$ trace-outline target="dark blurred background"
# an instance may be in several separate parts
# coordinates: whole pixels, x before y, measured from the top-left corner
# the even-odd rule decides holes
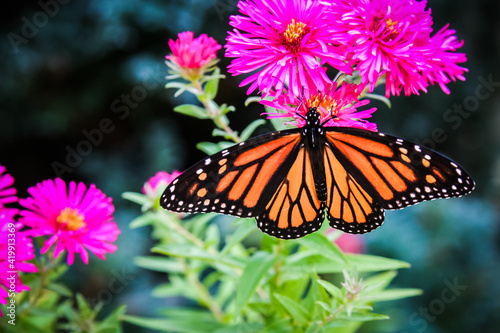
[[[129,230],[128,223],[140,213],[138,207],[120,198],[123,191],[139,191],[146,180],[160,170],[183,169],[204,156],[195,146],[198,141],[211,141],[212,122],[184,117],[171,111],[176,104],[196,102],[186,94],[174,99],[173,90],[164,90],[166,71],[164,56],[169,53],[168,40],[185,30],[208,34],[224,45],[230,14],[236,14],[236,0],[139,1],[97,0],[12,1],[0,12],[2,32],[0,98],[0,161],[15,178],[20,197],[26,196],[26,189],[42,180],[60,176],[64,179],[94,183],[115,201],[117,222],[123,232],[118,241],[119,250],[102,261],[93,257],[89,265],[75,264],[65,276],[65,282],[91,300],[105,302],[104,312],[109,312],[119,303],[128,303],[128,314],[158,317],[158,309],[178,301],[151,298],[151,289],[167,277],[134,267],[132,257],[147,254],[152,244],[147,228]],[[487,0],[469,1],[431,0],[427,5],[432,8],[435,32],[449,22],[466,45],[460,50],[468,56],[466,81],[449,84],[451,95],[446,95],[435,85],[419,96],[391,98],[392,109],[380,103],[373,103],[380,109],[373,117],[380,130],[425,144],[453,158],[469,171],[478,184],[472,195],[459,199],[434,201],[387,214],[385,226],[364,237],[369,253],[408,261],[413,267],[402,272],[393,283],[398,287],[423,288],[423,296],[396,302],[383,303],[374,310],[391,315],[391,320],[367,325],[363,332],[498,332],[500,328],[500,241],[498,224],[500,176],[500,51],[500,2]],[[216,102],[234,105],[238,111],[229,115],[232,127],[240,131],[264,110],[259,104],[244,106],[246,88],[238,88],[243,77],[229,77],[222,81]],[[224,74],[229,60],[221,59],[220,66]],[[110,289],[109,284],[114,279],[120,281],[120,286]],[[126,326],[126,332],[139,332],[136,327]],[[270,131],[270,126],[264,126],[256,132]]]

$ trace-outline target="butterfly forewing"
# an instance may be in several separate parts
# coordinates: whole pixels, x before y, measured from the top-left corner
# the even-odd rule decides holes
[[[294,162],[296,157],[301,137],[297,130],[289,130],[281,132],[274,132],[251,139],[215,154],[199,162],[184,172],[167,187],[161,198],[160,203],[163,208],[177,212],[216,212],[233,215],[247,217],[255,216],[262,212],[276,190],[283,180],[283,174],[286,174]]]
[[[383,221],[383,209],[398,209],[424,201],[439,198],[457,197],[470,193],[474,187],[474,182],[464,169],[442,155],[430,149],[393,136],[358,129],[340,128],[330,128],[326,131],[327,145],[325,152],[325,163],[333,175],[327,175],[327,186],[329,190],[329,217],[332,225],[348,232],[359,233],[367,232],[381,225]]]

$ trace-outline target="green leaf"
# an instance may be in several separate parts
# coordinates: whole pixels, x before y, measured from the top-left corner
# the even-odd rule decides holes
[[[346,263],[344,255],[338,246],[326,238],[323,234],[319,233],[314,233],[305,237],[297,239],[298,243],[305,247],[314,251],[318,254],[320,254],[326,257],[335,261],[339,260]]]
[[[266,324],[264,330],[260,333],[288,333],[297,332],[292,324],[291,320],[287,318],[279,318],[274,321],[275,322],[267,323]]]
[[[325,280],[319,279],[317,279],[317,281],[326,291],[332,295],[335,299],[340,300],[344,299],[344,295],[340,288],[337,287],[331,283]]]
[[[204,262],[212,265],[223,271],[227,271],[224,266],[235,268],[233,267],[241,268],[242,264],[238,261],[227,257],[223,258],[219,258],[218,256],[208,252],[193,245],[189,244],[168,244],[157,246],[152,248],[151,251],[156,253],[160,253],[176,257],[186,258],[200,260]]]
[[[389,319],[389,316],[380,314],[365,312],[361,313],[357,312],[353,312],[350,316],[344,315],[339,315],[338,319],[345,319],[351,321],[367,321],[380,320],[384,320]]]
[[[169,88],[175,89],[175,88],[179,89],[175,92],[174,97],[178,97],[180,95],[185,91],[189,91],[190,87],[189,88],[189,84],[178,82],[170,82],[165,85],[165,89],[171,89]]]
[[[238,324],[228,326],[218,330],[212,333],[244,333],[261,332],[264,327],[262,323],[243,322]]]
[[[186,221],[185,219],[183,222],[187,229],[191,231],[191,233],[200,238],[204,236],[205,236],[207,230],[207,226],[209,223],[211,221],[218,215],[214,213],[207,213],[205,214],[195,215],[195,216]]]
[[[178,319],[179,318],[167,319],[162,319],[131,316],[124,316],[124,320],[130,323],[143,327],[159,331],[191,333],[200,333],[213,332],[225,326],[214,319],[210,321],[201,320],[193,314],[191,317]]]
[[[372,298],[377,301],[384,301],[395,300],[410,297],[422,295],[422,290],[413,288],[395,288],[368,294]]]
[[[305,333],[322,333],[323,331],[322,327],[316,322],[311,322],[305,331]]]
[[[299,303],[287,296],[278,294],[279,293],[274,293],[273,295],[281,304],[295,321],[302,325],[306,324],[310,319],[310,315],[308,311]]]
[[[121,326],[121,320],[123,315],[125,315],[127,309],[126,305],[122,305],[118,307],[103,320],[96,325],[96,329],[98,333],[122,333]]]
[[[76,297],[76,298],[78,309],[79,320],[94,321],[97,314],[100,310],[102,307],[102,303],[98,303],[95,307],[96,308],[92,309],[87,301],[84,297],[84,296],[77,292]]]
[[[215,249],[219,249],[220,239],[220,232],[218,226],[215,224],[210,224],[207,229],[205,233],[205,238],[204,236],[205,243],[207,247],[211,247]]]
[[[220,76],[220,70],[217,66],[216,68],[209,79],[208,80],[204,87],[204,91],[207,99],[212,100],[214,99],[217,94],[218,90],[219,81],[221,77]]]
[[[202,249],[193,245],[189,244],[166,244],[162,245],[156,246],[151,249],[152,252],[164,254],[176,257],[195,259],[202,260],[207,260],[212,262],[216,260],[213,255]]]
[[[343,263],[340,259],[336,258],[332,259],[319,254],[312,250],[306,250],[290,255],[286,260],[284,266],[285,272],[290,274],[297,273],[307,273],[312,271],[318,273],[338,273],[347,267],[347,264]]]
[[[72,291],[64,285],[59,283],[52,283],[46,288],[60,295],[68,297],[72,297]]]
[[[220,253],[220,257],[223,257],[228,254],[231,249],[237,244],[238,244],[252,232],[256,231],[256,225],[253,219],[239,219],[239,226],[231,235],[227,237],[225,246]]]
[[[385,270],[392,270],[404,268],[409,268],[411,265],[403,261],[381,257],[369,255],[345,254],[348,263],[352,266],[356,266],[358,272],[382,271]]]
[[[212,132],[212,136],[214,137],[219,136],[223,137],[227,139],[230,139],[231,137],[227,132],[218,128],[215,128]]]
[[[249,104],[252,103],[256,102],[257,103],[261,101],[262,99],[261,97],[257,96],[251,96],[247,98],[244,103],[245,107],[248,107]]]
[[[328,304],[324,302],[321,301],[317,301],[314,303],[320,305],[323,309],[329,313],[330,313],[334,312],[331,306]]]
[[[139,216],[131,221],[129,225],[130,228],[133,229],[143,227],[149,225],[151,225],[154,221],[158,220],[158,216],[155,214],[149,212]]]
[[[248,139],[255,130],[258,127],[265,124],[266,122],[265,120],[261,119],[257,119],[248,125],[242,132],[240,136],[240,139],[244,141]]]
[[[252,255],[247,262],[240,280],[236,293],[235,308],[234,313],[238,316],[243,307],[254,293],[259,283],[275,262],[277,258],[266,252],[259,251]]]
[[[377,274],[369,277],[364,280],[365,285],[373,287],[377,287],[373,289],[381,290],[387,287],[391,282],[397,275],[397,271],[394,270],[388,271]]]
[[[161,257],[145,256],[141,256],[139,257],[135,257],[134,260],[135,265],[147,269],[160,272],[173,273],[178,273],[182,272],[182,268],[177,260],[173,260],[168,258]]]
[[[368,93],[363,97],[368,98],[378,100],[384,103],[389,107],[387,108],[391,108],[391,104],[390,100],[386,97],[382,95]]]
[[[221,115],[224,115],[228,113],[229,112],[234,112],[236,110],[234,106],[230,105],[222,104],[219,109],[221,113]]]
[[[230,142],[222,141],[218,143],[206,142],[201,142],[196,145],[197,149],[201,150],[202,151],[208,155],[212,155],[222,150],[230,147],[234,145],[234,142]]]
[[[195,105],[189,104],[184,104],[178,106],[174,108],[174,111],[183,114],[194,117],[200,119],[208,119],[210,118],[207,112],[207,110],[201,107]]]
[[[160,285],[156,287],[152,290],[152,297],[162,298],[180,296],[197,301],[199,298],[197,291],[192,288],[184,277],[185,276],[171,275],[169,277],[169,282]]]
[[[146,196],[142,194],[134,192],[125,192],[123,193],[122,194],[122,198],[123,198],[130,201],[135,203],[141,205],[141,206],[150,202],[150,199]]]

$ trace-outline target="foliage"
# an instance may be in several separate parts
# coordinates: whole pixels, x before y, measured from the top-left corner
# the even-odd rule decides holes
[[[260,233],[252,219],[234,219],[235,230],[223,237],[224,231],[218,224],[214,214],[205,214],[187,218],[165,211],[147,197],[137,193],[125,193],[123,197],[143,206],[143,214],[130,223],[132,228],[151,226],[153,236],[157,242],[151,251],[157,255],[136,257],[134,263],[143,268],[168,274],[168,282],[160,285],[153,290],[153,296],[163,298],[182,297],[195,302],[197,306],[186,306],[161,310],[159,318],[125,316],[126,321],[156,330],[170,332],[340,332],[355,332],[363,322],[389,318],[371,311],[374,303],[402,298],[421,294],[419,289],[389,289],[388,286],[396,275],[396,270],[410,267],[407,263],[397,260],[358,254],[344,254],[333,242],[342,232],[324,234],[324,229],[297,240],[282,240]],[[259,239],[255,241],[256,231]]]
[[[10,318],[8,309],[2,305],[2,312],[6,320],[0,321],[0,331],[5,332],[14,332],[47,333],[64,331],[94,333],[121,333],[121,319],[126,310],[126,305],[120,306],[104,318],[97,318],[103,304],[98,304],[93,310],[87,299],[79,293],[74,294],[67,286],[58,281],[70,267],[60,260],[63,256],[54,259],[52,252],[48,253],[36,259],[35,264],[38,268],[38,272],[22,275],[23,283],[32,289],[15,295],[15,316]]]

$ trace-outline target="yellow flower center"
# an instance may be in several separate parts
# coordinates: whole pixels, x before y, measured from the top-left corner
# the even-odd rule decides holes
[[[312,95],[307,101],[307,106],[312,107],[316,106],[317,110],[320,114],[322,119],[327,118],[331,116],[337,115],[338,111],[338,104],[336,100],[329,96],[321,96],[321,93],[316,95]]]
[[[283,45],[290,51],[296,51],[300,46],[303,37],[309,32],[309,28],[307,27],[305,23],[298,21],[296,23],[295,19],[292,19],[291,23],[287,26],[283,34]]]
[[[396,21],[391,20],[393,19],[389,19],[385,20],[386,25],[386,29],[391,33],[398,33],[400,32],[395,26],[399,23]]]
[[[85,226],[84,217],[83,215],[79,213],[77,209],[67,207],[64,208],[56,219],[57,223],[62,224],[64,229],[69,230],[75,231],[79,229],[84,226]]]

